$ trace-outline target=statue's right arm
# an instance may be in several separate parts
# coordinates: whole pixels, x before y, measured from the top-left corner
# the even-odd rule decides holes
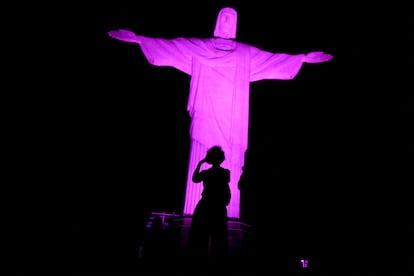
[[[109,30],[108,35],[113,38],[116,39],[126,42],[130,42],[140,44],[142,40],[142,36],[136,35],[133,31],[122,29],[118,29],[120,30],[116,30],[110,31]]]

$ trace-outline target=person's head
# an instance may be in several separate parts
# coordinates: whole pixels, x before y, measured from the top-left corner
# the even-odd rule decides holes
[[[235,9],[229,7],[225,7],[220,10],[218,15],[214,32],[214,37],[216,37],[228,39],[235,39],[236,37],[237,25],[237,13]]]
[[[209,149],[208,150],[206,156],[206,160],[208,164],[217,165],[221,164],[225,159],[225,154],[221,147],[219,146],[214,146]]]

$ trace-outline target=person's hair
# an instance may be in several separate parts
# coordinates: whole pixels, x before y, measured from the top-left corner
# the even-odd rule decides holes
[[[212,147],[207,151],[206,158],[207,163],[212,164],[221,164],[225,159],[225,154],[221,147],[217,145]]]

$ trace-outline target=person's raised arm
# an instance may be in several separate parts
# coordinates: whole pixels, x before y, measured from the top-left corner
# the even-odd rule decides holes
[[[317,51],[313,52],[309,52],[309,53],[304,55],[303,60],[303,62],[310,63],[319,63],[328,61],[332,59],[333,57],[331,54],[325,53],[321,51]]]
[[[108,35],[113,38],[116,39],[126,42],[130,42],[140,44],[142,36],[136,35],[133,31],[122,29],[120,29],[118,30],[109,31],[108,34]]]
[[[198,183],[202,181],[202,179],[200,173],[200,169],[202,164],[206,162],[206,161],[207,160],[203,159],[197,164],[196,168],[193,173],[192,180],[193,182]]]

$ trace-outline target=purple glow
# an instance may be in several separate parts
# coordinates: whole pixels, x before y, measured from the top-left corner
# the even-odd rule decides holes
[[[244,163],[245,152],[248,146],[249,92],[250,82],[267,79],[288,80],[293,79],[299,71],[303,63],[318,63],[330,60],[332,55],[321,52],[313,52],[293,55],[282,53],[271,53],[235,40],[237,25],[237,12],[231,8],[223,8],[219,13],[214,31],[214,38],[182,38],[168,39],[140,36],[129,30],[108,31],[110,37],[123,41],[139,44],[144,55],[150,64],[157,66],[168,66],[173,67],[191,76],[190,88],[187,109],[191,118],[190,134],[191,138],[191,144],[186,192],[183,215],[192,215],[195,207],[201,196],[202,186],[192,182],[192,174],[199,160],[204,159],[207,149],[215,145],[220,145],[225,152],[226,158],[222,166],[231,170],[230,188],[232,195],[228,210],[228,218],[240,218],[240,193],[238,189],[238,183]]]
[[[302,268],[308,268],[309,262],[309,260],[307,259],[302,259],[300,260],[301,262]]]

